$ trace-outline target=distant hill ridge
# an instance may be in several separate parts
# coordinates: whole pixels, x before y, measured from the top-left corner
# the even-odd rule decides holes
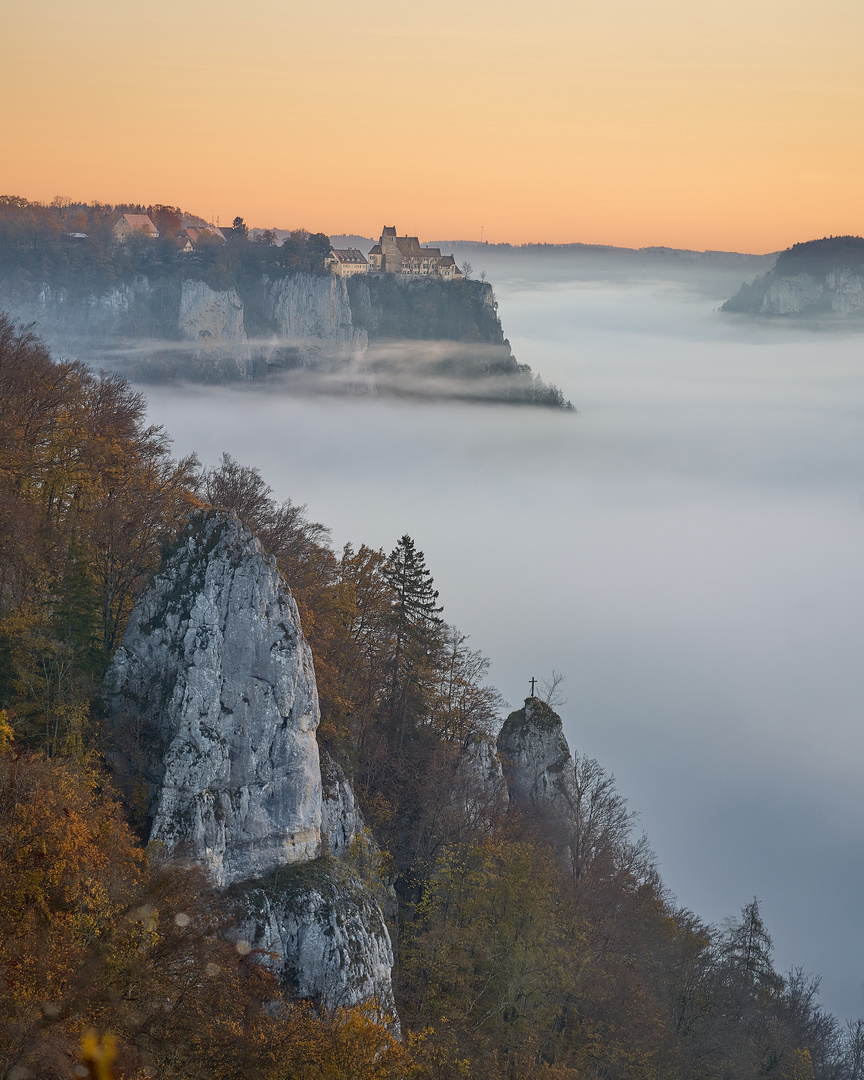
[[[426,246],[446,248],[457,248],[466,252],[473,251],[477,253],[500,253],[561,255],[602,254],[648,258],[672,258],[703,261],[716,260],[727,261],[731,260],[758,261],[775,257],[776,253],[762,255],[734,251],[683,249],[664,246],[652,246],[633,248],[613,245],[576,242],[563,243],[531,242],[520,244],[505,242],[494,243],[481,241],[452,239],[435,239],[421,242]],[[364,252],[368,251],[376,241],[370,238],[352,234],[340,234],[329,237],[334,246],[355,247]]]

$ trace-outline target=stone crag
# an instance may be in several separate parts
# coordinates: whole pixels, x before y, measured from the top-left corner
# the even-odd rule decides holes
[[[743,284],[739,292],[723,304],[722,311],[768,317],[840,319],[860,319],[864,314],[864,239],[857,237],[833,237],[799,244],[780,253],[772,270],[751,282]]]
[[[32,323],[54,351],[103,365],[107,362],[130,377],[147,380],[181,378],[210,383],[246,380],[275,371],[310,370],[362,380],[367,342],[366,330],[354,326],[345,282],[336,276],[299,273],[272,280],[265,278],[253,283],[222,285],[176,275],[163,278],[143,276],[96,291],[81,291],[75,284],[27,286],[15,281],[0,281],[0,306],[22,321]]]
[[[233,933],[278,956],[273,962],[285,987],[333,1007],[375,1001],[383,1014],[395,1016],[391,983],[392,949],[383,914],[372,892],[335,856],[346,857],[363,825],[349,782],[335,763],[324,757],[324,780],[316,738],[319,710],[311,653],[301,629],[296,605],[276,565],[234,515],[213,511],[192,522],[135,607],[107,678],[107,702],[115,749],[111,763],[122,790],[146,790],[149,837],[162,842],[164,854],[200,863],[220,887],[229,887],[241,922]]]
[[[324,277],[307,274],[295,275],[266,283],[264,309],[269,322],[275,326],[281,341],[298,351],[302,366],[340,370],[345,367],[355,370],[361,367],[367,346],[367,332],[354,326],[346,281],[334,274]]]
[[[118,723],[117,746],[125,746],[124,734],[132,728],[146,732],[129,759],[118,763],[124,775],[135,771],[137,761],[148,785],[151,838],[205,866],[218,884],[225,885],[318,854],[321,820],[321,783],[315,734],[319,713],[311,653],[301,631],[296,606],[275,565],[235,517],[213,513],[192,525],[134,610],[109,674],[109,706]]]
[[[18,275],[0,277],[0,306],[25,323],[32,323],[53,351],[143,382],[187,381],[220,384],[272,377],[289,391],[347,395],[395,394],[403,396],[526,404],[572,409],[561,392],[517,361],[503,333],[491,285],[485,282],[440,280],[390,274],[353,276],[296,272],[277,277],[212,274],[197,277],[153,270],[128,281],[98,287],[93,276],[36,285]]]
[[[205,282],[196,280],[182,280],[178,327],[181,339],[195,344],[192,361],[200,376],[216,381],[250,378],[252,373],[252,358],[244,326],[244,304],[234,288],[217,291],[210,288]]]
[[[563,862],[570,863],[573,857],[574,837],[578,830],[579,796],[576,784],[573,759],[563,731],[561,719],[548,705],[536,698],[527,698],[522,709],[510,714],[502,727],[497,743],[511,808],[538,822]]]
[[[325,1000],[330,1008],[374,1001],[381,1016],[398,1031],[398,1021],[391,980],[393,954],[388,931],[379,905],[362,881],[338,860],[325,858],[301,866],[287,868],[231,891],[236,918],[232,935],[267,954],[263,964],[275,973],[285,991],[301,997]]]

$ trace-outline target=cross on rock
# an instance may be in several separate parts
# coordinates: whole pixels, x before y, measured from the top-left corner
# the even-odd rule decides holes
[[[530,681],[531,681],[531,697],[534,697],[536,679],[533,676]]]

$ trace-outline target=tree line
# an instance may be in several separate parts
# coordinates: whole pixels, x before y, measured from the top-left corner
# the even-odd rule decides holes
[[[181,253],[176,237],[185,226],[205,226],[205,219],[174,206],[162,205],[84,203],[58,198],[48,205],[9,195],[0,195],[0,273],[6,278],[9,291],[46,284],[70,290],[70,296],[100,291],[142,275],[161,278],[193,275],[216,288],[259,281],[263,273],[276,277],[298,272],[325,274],[324,260],[331,248],[328,236],[303,229],[292,230],[279,245],[273,229],[253,234],[238,215],[230,231],[227,244],[215,236],[201,238],[194,253]],[[132,235],[124,243],[118,243],[112,229],[124,213],[149,214],[160,235],[158,239]]]
[[[864,1024],[842,1027],[817,1004],[818,981],[799,970],[775,972],[771,941],[755,899],[724,927],[710,927],[671,898],[612,778],[589,756],[575,759],[576,804],[566,860],[548,819],[512,809],[482,770],[505,705],[487,681],[488,662],[447,619],[423,553],[407,533],[386,553],[363,544],[333,550],[327,528],[291,501],[278,502],[260,472],[227,456],[209,470],[192,457],[175,459],[165,432],[147,424],[145,400],[121,379],[52,358],[33,333],[0,315],[0,1056],[3,1076],[66,1077],[76,1064],[94,1076],[318,1078],[622,1080],[860,1080]],[[107,770],[100,683],[137,596],[192,516],[210,505],[235,511],[273,555],[293,591],[314,656],[322,711],[319,742],[348,772],[377,848],[373,867],[396,950],[394,981],[404,1036],[399,1042],[364,1008],[328,1012],[314,1003],[287,1000],[276,1010],[277,989],[251,949],[238,949],[220,933],[226,917],[219,896],[199,873],[166,863],[147,847],[135,807],[121,804]],[[368,857],[355,853],[358,872],[370,874]]]

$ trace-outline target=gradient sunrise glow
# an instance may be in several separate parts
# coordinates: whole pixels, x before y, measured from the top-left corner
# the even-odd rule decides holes
[[[864,232],[864,74],[864,5],[850,0],[689,0],[574,2],[334,0],[326,2],[158,0],[143,6],[105,0],[7,0],[3,21],[5,47],[0,79],[5,149],[0,165],[0,192],[46,201],[58,194],[84,200],[166,202],[224,222],[239,214],[252,224],[377,235],[383,222],[425,239],[480,239],[516,242],[581,242],[770,251],[813,236]]]

